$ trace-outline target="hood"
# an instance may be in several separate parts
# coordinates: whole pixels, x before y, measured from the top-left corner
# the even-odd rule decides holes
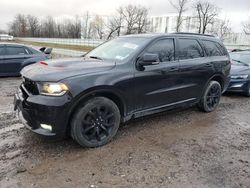
[[[240,74],[250,74],[250,67],[249,66],[239,65],[231,65],[231,75]]]
[[[113,69],[111,68],[115,67],[115,62],[110,62],[93,59],[77,58],[71,58],[69,59],[63,59],[49,60],[40,62],[27,66],[21,71],[21,75],[34,81],[52,81],[56,82],[69,77],[77,76],[92,73],[108,70]]]

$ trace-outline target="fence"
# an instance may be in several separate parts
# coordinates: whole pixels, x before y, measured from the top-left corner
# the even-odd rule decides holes
[[[105,40],[91,39],[77,39],[59,38],[14,38],[16,39],[24,41],[32,42],[47,43],[56,44],[67,45],[71,45],[84,46],[95,47],[105,42]]]

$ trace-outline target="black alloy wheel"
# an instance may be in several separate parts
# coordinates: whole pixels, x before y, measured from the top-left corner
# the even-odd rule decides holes
[[[202,98],[199,103],[198,106],[202,111],[207,112],[211,112],[215,110],[218,105],[220,101],[221,95],[221,85],[216,81],[210,81],[210,82],[207,87],[204,93]]]
[[[97,147],[105,144],[109,142],[113,138],[117,131],[119,127],[120,121],[120,113],[118,108],[114,102],[109,99],[102,97],[98,97],[88,100],[85,106],[79,109],[72,121],[71,134],[72,136],[80,145],[88,147]]]
[[[215,84],[211,86],[208,92],[206,97],[207,107],[211,110],[213,110],[218,104],[220,100],[221,92],[221,88],[217,86],[219,85]]]

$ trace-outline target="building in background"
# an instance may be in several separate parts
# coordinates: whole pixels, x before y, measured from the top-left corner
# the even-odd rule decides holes
[[[177,15],[178,14],[167,14],[169,15],[157,16],[153,16],[149,17],[149,30],[150,32],[163,33],[172,33],[176,31]],[[191,32],[196,33],[198,32],[199,22],[197,17],[192,16],[188,15],[184,15],[183,18],[183,20],[180,31],[183,32]],[[224,20],[216,19],[214,23],[215,24],[212,24],[208,25],[207,30],[208,33],[212,33],[220,23]]]

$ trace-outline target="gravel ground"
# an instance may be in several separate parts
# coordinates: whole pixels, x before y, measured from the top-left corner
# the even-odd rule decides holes
[[[221,103],[216,111],[211,113],[203,113],[194,108],[184,109],[160,114],[131,121],[121,128],[113,141],[107,145],[100,148],[92,149],[81,148],[70,139],[59,141],[45,139],[31,132],[21,125],[13,111],[13,94],[20,83],[21,78],[0,78],[0,187],[45,187],[92,187],[108,187],[178,187],[217,188],[230,187],[235,188],[242,187],[246,188],[250,186],[250,99],[245,97],[236,95],[228,95],[222,97]]]

